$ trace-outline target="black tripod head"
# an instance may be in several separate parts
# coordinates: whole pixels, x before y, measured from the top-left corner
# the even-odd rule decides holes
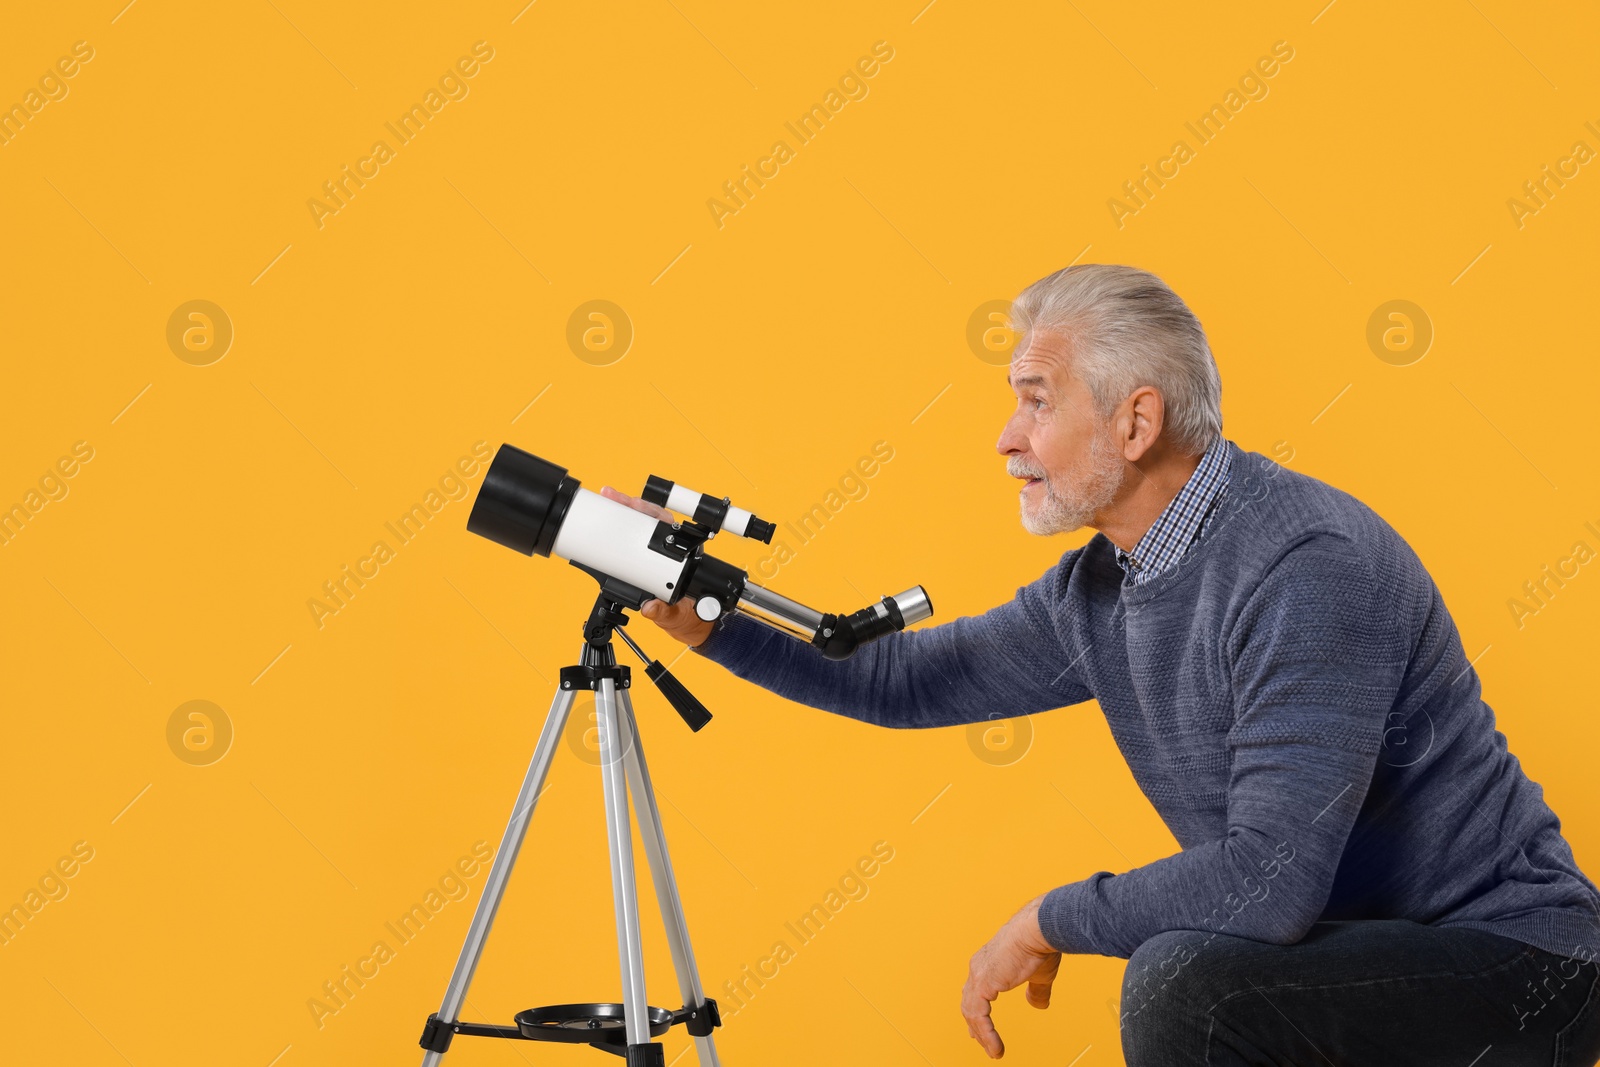
[[[568,561],[600,583],[600,591],[584,625],[587,666],[608,667],[616,664],[611,638],[615,631],[646,664],[646,674],[692,730],[697,732],[711,720],[712,714],[660,661],[651,659],[625,630],[628,620],[625,609],[639,610],[647,599],[655,599],[654,595],[576,561]]]

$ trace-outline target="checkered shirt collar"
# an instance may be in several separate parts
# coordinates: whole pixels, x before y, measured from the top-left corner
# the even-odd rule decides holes
[[[1130,553],[1118,548],[1115,556],[1125,573],[1131,574],[1133,584],[1140,584],[1153,578],[1177,562],[1198,537],[1211,511],[1212,506],[1225,490],[1230,479],[1232,456],[1228,441],[1220,435],[1207,450],[1190,478]]]

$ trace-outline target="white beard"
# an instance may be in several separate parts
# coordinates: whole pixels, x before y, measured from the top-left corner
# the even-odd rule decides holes
[[[1021,506],[1021,522],[1029,533],[1042,536],[1073,531],[1088,525],[1097,514],[1112,503],[1126,480],[1127,472],[1125,461],[1113,444],[1108,431],[1094,434],[1086,462],[1075,467],[1066,475],[1054,481],[1042,470],[1025,468],[1008,472],[1014,475],[1030,474],[1041,477],[1045,495],[1041,502],[1032,508],[1025,500]]]

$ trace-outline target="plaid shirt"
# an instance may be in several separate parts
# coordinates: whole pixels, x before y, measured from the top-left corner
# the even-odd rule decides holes
[[[1231,472],[1231,453],[1224,438],[1220,434],[1203,456],[1190,478],[1130,553],[1116,548],[1116,559],[1135,586],[1147,582],[1177,562],[1199,537],[1216,504],[1226,491]]]

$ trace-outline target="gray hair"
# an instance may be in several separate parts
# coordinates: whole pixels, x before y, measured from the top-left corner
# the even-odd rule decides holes
[[[1089,387],[1097,414],[1104,419],[1139,386],[1153,386],[1164,401],[1164,435],[1175,449],[1186,455],[1201,455],[1222,433],[1220,376],[1202,326],[1183,300],[1154,274],[1124,265],[1082,264],[1056,271],[1027,287],[1012,303],[1012,324],[1025,338],[1037,329],[1068,332],[1073,343],[1074,373]]]

